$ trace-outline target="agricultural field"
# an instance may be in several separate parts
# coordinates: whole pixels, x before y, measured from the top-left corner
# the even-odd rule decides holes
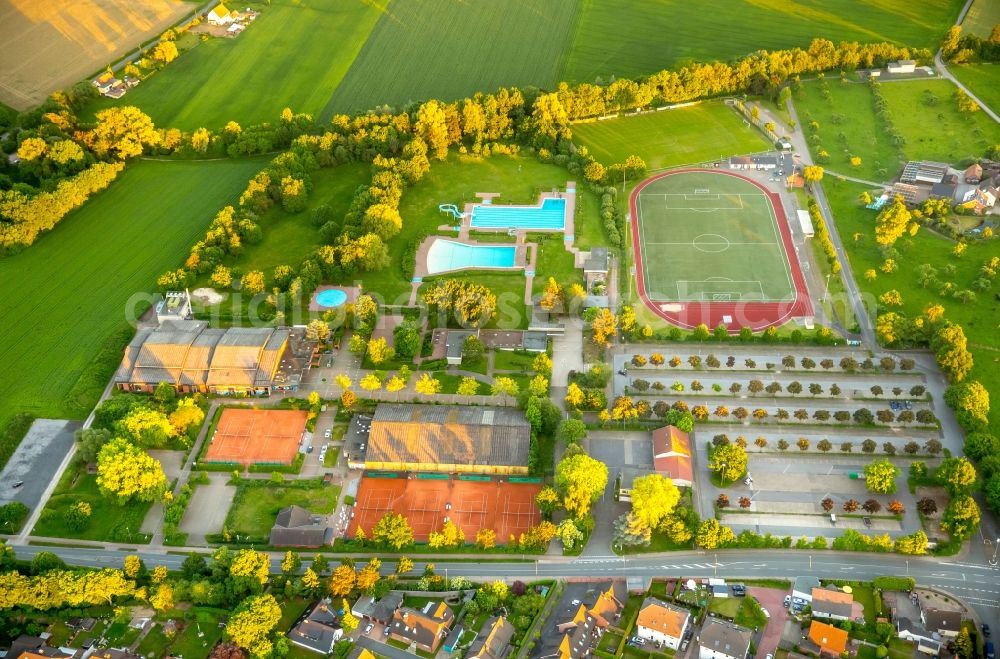
[[[985,38],[990,36],[993,27],[1000,22],[1000,4],[992,0],[974,0],[962,24],[963,32],[973,34]]]
[[[50,2],[27,0],[14,0],[0,5],[0,43],[4,44],[6,56],[0,59],[0,101],[21,111],[36,107],[53,91],[68,87],[108,65],[119,57],[196,10],[198,5],[180,0],[137,0],[130,2],[115,0],[77,0],[73,2]]]
[[[918,315],[928,304],[937,303],[944,305],[946,317],[963,326],[976,364],[970,378],[979,380],[990,390],[994,398],[1000,396],[1000,334],[997,330],[997,319],[1000,315],[1000,304],[995,297],[996,289],[979,293],[976,303],[964,304],[957,299],[941,296],[936,290],[919,287],[917,271],[922,264],[929,263],[940,270],[954,266],[954,275],[938,277],[945,281],[951,281],[960,289],[968,288],[978,276],[982,263],[998,253],[995,242],[970,244],[960,259],[951,255],[955,242],[923,228],[914,237],[901,240],[895,245],[901,256],[895,259],[900,268],[892,274],[878,273],[878,278],[871,282],[862,275],[867,269],[879,267],[883,260],[873,233],[874,212],[863,208],[856,199],[866,187],[829,178],[823,182],[836,223],[862,291],[876,297],[891,289],[899,290],[903,299],[902,311],[911,317]],[[994,432],[1000,428],[1000,411],[994,406],[991,419]],[[851,239],[855,233],[861,234],[860,241]]]
[[[794,94],[793,99],[798,117],[807,136],[814,159],[823,162],[818,156],[819,150],[825,150],[830,157],[823,165],[833,172],[874,181],[888,181],[897,173],[905,158],[886,133],[875,111],[873,94],[867,84],[842,82],[836,78],[804,82]],[[861,157],[861,164],[855,168],[849,161],[854,156]],[[818,141],[814,141],[813,135],[819,135]],[[811,125],[815,120],[818,130]],[[884,84],[881,89],[892,85]]]
[[[906,140],[904,151],[908,159],[915,160],[923,159],[953,163],[969,158],[982,157],[988,147],[1000,141],[1000,127],[982,112],[966,114],[960,112],[953,97],[957,88],[949,81],[941,79],[881,84],[881,90],[888,103],[891,121],[894,127]]]
[[[369,109],[382,104],[398,105],[429,98],[451,101],[480,91],[491,92],[502,86],[536,86],[550,89],[557,82],[562,56],[569,43],[577,8],[576,0],[513,0],[509,2],[438,0],[395,0],[384,14],[321,115],[325,120],[335,113]]]
[[[758,130],[746,124],[737,112],[721,103],[704,103],[699,105],[637,116],[573,125],[574,141],[586,147],[596,159],[606,165],[623,162],[630,155],[639,155],[651,170],[696,163],[728,156],[766,150],[770,145]]]
[[[968,65],[949,65],[949,70],[981,100],[995,112],[1000,112],[1000,64],[992,63],[981,63]]]
[[[89,371],[100,359],[98,352],[113,333],[128,329],[127,315],[133,296],[151,291],[158,274],[177,266],[218,209],[235,199],[264,161],[252,159],[239,161],[190,162],[133,161],[117,181],[20,254],[0,259],[0,281],[4,281],[5,311],[0,317],[0,334],[4,335],[0,356],[6,375],[0,386],[0,428],[17,411],[50,418],[83,418],[91,410],[120,357],[121,343],[110,346],[96,372]],[[117,341],[128,340],[119,332]]]
[[[475,192],[498,192],[501,196],[493,203],[505,204],[512,203],[523,204],[536,203],[540,192],[557,187],[562,188],[575,177],[564,168],[539,162],[532,158],[497,155],[487,159],[453,155],[446,162],[432,161],[431,168],[421,181],[404,192],[400,205],[403,227],[400,233],[389,241],[390,254],[395,255],[393,263],[382,272],[366,273],[361,277],[366,291],[379,292],[390,304],[402,297],[406,302],[410,289],[410,280],[404,273],[400,257],[411,258],[406,252],[407,247],[422,235],[437,233],[437,228],[449,220],[437,210],[440,203],[453,203],[461,207],[466,203],[476,201]],[[578,207],[576,222],[576,234],[600,235],[603,230],[598,213],[598,202],[587,189],[577,188]],[[522,294],[523,298],[523,274],[519,273]],[[313,194],[323,194],[318,186]],[[547,274],[539,270],[540,277]]]
[[[274,0],[260,7],[261,15],[245,32],[235,39],[211,38],[199,44],[118,100],[103,98],[89,106],[92,112],[114,105],[136,105],[149,114],[157,125],[192,130],[203,126],[218,131],[231,119],[243,125],[277,120],[283,108],[318,115],[348,70],[382,13],[388,1],[367,2],[363,0],[317,0],[307,3],[290,0]]]
[[[906,5],[886,0],[840,0],[834,4],[821,0],[803,0],[793,3],[776,0],[713,0],[709,2],[688,2],[684,0],[650,0],[640,3],[629,0],[583,0],[576,27],[561,73],[561,79],[574,82],[592,82],[599,78],[632,77],[671,68],[690,60],[705,61],[734,59],[760,49],[771,50],[796,46],[806,47],[813,38],[826,38],[835,42],[850,40],[863,42],[886,41],[934,49],[945,31],[953,22],[963,4],[963,0],[934,0]],[[976,0],[980,4],[990,4],[990,0]]]

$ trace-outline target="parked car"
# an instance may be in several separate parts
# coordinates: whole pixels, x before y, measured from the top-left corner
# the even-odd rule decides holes
[[[370,633],[373,629],[374,628],[374,624],[372,622],[365,626],[364,633],[366,635]]]
[[[744,585],[740,584],[733,584],[731,587],[734,596],[739,597],[746,597],[746,589]]]
[[[332,429],[329,428],[325,430],[324,434],[324,438],[328,439],[331,438],[332,433]]]
[[[995,650],[994,645],[992,641],[987,641],[985,645],[985,653],[986,659],[995,659]]]
[[[784,599],[784,603],[783,604],[785,608],[786,608],[790,607],[791,601],[791,595],[786,595]]]
[[[990,626],[988,624],[984,623],[981,626],[981,630],[984,637],[985,638],[990,638],[991,634]]]
[[[12,484],[12,489],[16,489],[22,487],[24,483],[24,481],[23,480],[19,480]]]

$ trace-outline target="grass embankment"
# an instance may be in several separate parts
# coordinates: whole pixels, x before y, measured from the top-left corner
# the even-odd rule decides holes
[[[262,13],[238,38],[211,38],[199,44],[118,100],[102,98],[87,109],[92,112],[114,105],[136,105],[149,114],[157,125],[192,130],[202,127],[219,130],[231,119],[244,125],[267,121],[276,123],[283,108],[318,115],[352,64],[384,10],[387,0],[317,0],[305,3],[294,0],[274,0],[253,5]],[[267,94],[249,92],[267,89]]]
[[[516,2],[441,2],[437,0],[395,0],[379,21],[322,114],[324,120],[334,113],[369,109],[384,104],[399,104],[431,98],[450,101],[481,92],[491,92],[502,86],[534,86],[551,89],[557,81],[561,59],[569,43],[577,11],[576,0],[520,0]]]
[[[146,298],[137,295],[154,289],[156,277],[169,268],[176,267],[220,207],[232,201],[262,164],[260,160],[206,162],[133,162],[110,188],[93,199],[23,253],[0,259],[0,279],[3,283],[5,313],[0,314],[0,333],[4,338],[0,352],[6,375],[0,383],[0,428],[5,428],[16,413],[25,412],[42,418],[83,418],[90,411],[120,360],[121,348],[131,335],[126,315]]]
[[[932,0],[921,4],[904,5],[873,0],[840,0],[835,4],[819,0],[803,0],[794,4],[774,0],[736,0],[692,3],[684,0],[662,0],[640,3],[629,0],[586,0],[581,7],[576,29],[562,71],[562,80],[592,82],[597,78],[630,77],[680,65],[689,60],[708,61],[733,59],[761,49],[772,50],[796,46],[806,47],[813,38],[864,42],[891,41],[911,46],[936,48],[943,34],[956,18],[964,0]],[[991,0],[977,0],[977,4],[989,5]]]
[[[660,169],[685,164],[697,163],[728,156],[767,150],[770,146],[757,129],[747,125],[737,112],[721,103],[714,102],[631,117],[625,117],[597,122],[581,123],[573,126],[574,141],[586,147],[597,160],[607,165],[622,162],[630,155],[639,155],[650,169]]]

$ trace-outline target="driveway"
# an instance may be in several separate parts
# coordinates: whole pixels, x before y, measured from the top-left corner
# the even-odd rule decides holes
[[[75,430],[81,427],[82,423],[62,420],[40,419],[34,421],[24,438],[0,474],[0,505],[15,501],[19,501],[34,510],[38,506],[48,484],[55,476],[63,460],[73,445]],[[11,486],[20,480],[24,484],[16,489]]]
[[[189,544],[194,545],[203,543],[205,534],[217,533],[222,530],[231,503],[236,491],[235,487],[227,484],[228,474],[210,474],[210,483],[206,485],[199,485],[195,490],[184,517],[178,527],[181,531],[189,534]]]
[[[785,596],[790,594],[790,590],[758,587],[748,587],[748,593],[755,598],[770,615],[768,623],[763,631],[757,651],[756,657],[765,657],[769,654],[774,654],[781,640],[788,614],[788,610],[784,608],[783,603]]]

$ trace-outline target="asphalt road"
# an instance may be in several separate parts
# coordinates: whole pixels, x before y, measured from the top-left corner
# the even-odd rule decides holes
[[[798,576],[860,580],[870,580],[878,576],[913,576],[920,585],[935,587],[950,593],[974,609],[981,622],[1000,625],[1000,569],[984,564],[951,562],[928,558],[906,559],[900,556],[824,551],[811,553],[803,550],[727,550],[718,552],[679,552],[653,557],[596,557],[579,559],[546,558],[527,562],[458,562],[434,561],[436,573],[481,578],[538,578],[681,577],[778,578],[791,580]],[[39,546],[14,546],[17,556],[28,561],[41,550],[55,553],[68,563],[92,568],[121,567],[127,551]],[[186,555],[137,551],[147,565],[165,565],[170,569],[179,569]],[[279,572],[282,553],[272,552],[272,572]],[[388,573],[393,569],[390,558],[383,569]],[[414,570],[419,573],[423,568],[423,563],[417,563]]]

